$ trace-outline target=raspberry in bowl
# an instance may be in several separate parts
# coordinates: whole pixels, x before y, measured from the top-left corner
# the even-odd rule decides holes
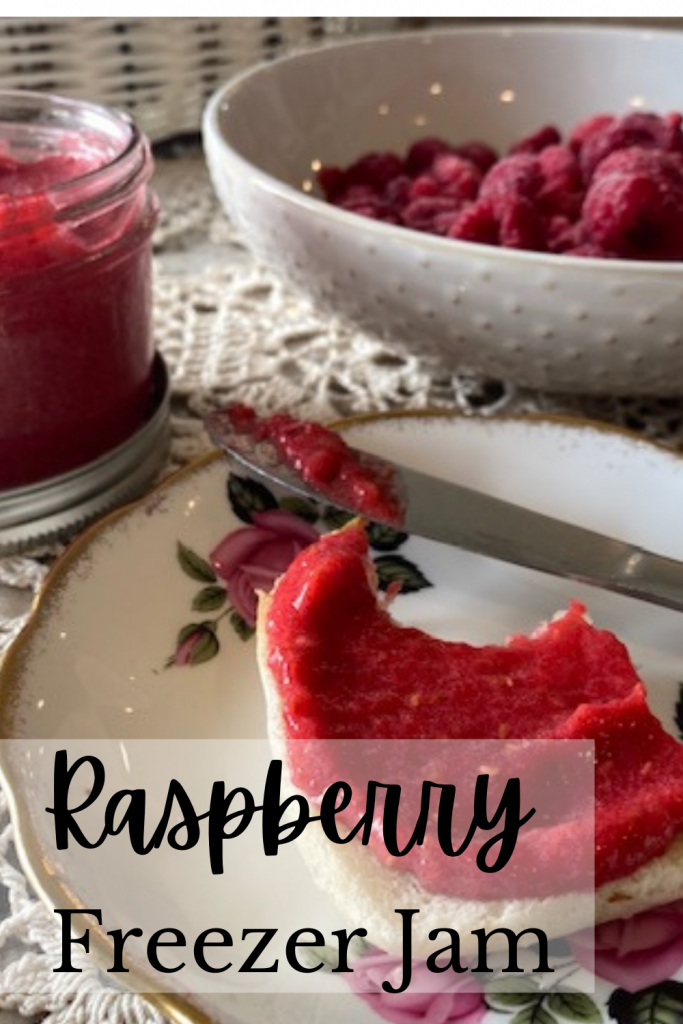
[[[618,29],[508,27],[442,31],[363,39],[288,58],[247,72],[225,85],[210,102],[204,120],[205,151],[217,193],[255,252],[320,304],[415,354],[436,355],[446,371],[472,371],[547,390],[620,394],[679,394],[683,385],[683,290],[675,202],[661,182],[676,161],[680,124],[668,115],[681,109],[677,70],[683,60],[683,34]],[[642,165],[612,165],[608,185],[595,170],[629,152],[650,148],[655,139],[661,165],[656,184],[644,186]],[[349,184],[343,173],[364,155],[357,179]],[[653,215],[657,230],[642,230],[643,210]],[[591,230],[576,231],[577,211]],[[513,181],[515,200],[500,200]],[[387,199],[386,209],[378,209],[377,190]]]
[[[515,249],[614,259],[683,261],[683,135],[681,114],[630,113],[620,118],[600,114],[577,126],[564,140],[556,126],[544,126],[514,144],[502,155],[478,140],[454,144],[438,138],[418,139],[402,157],[392,152],[365,154],[346,168],[322,166],[316,176],[327,201],[336,207],[376,220],[447,238]]]

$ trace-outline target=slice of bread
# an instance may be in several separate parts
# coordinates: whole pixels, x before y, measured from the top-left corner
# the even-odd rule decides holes
[[[447,927],[456,928],[460,935],[461,951],[464,956],[477,951],[477,938],[469,934],[476,929],[509,928],[517,934],[530,927],[542,929],[550,940],[596,924],[629,916],[683,897],[683,833],[678,834],[664,854],[656,857],[630,875],[599,887],[594,894],[571,893],[540,899],[500,899],[488,901],[467,900],[427,892],[413,876],[382,863],[370,849],[355,841],[343,846],[330,842],[318,825],[309,825],[296,842],[316,884],[331,897],[341,910],[348,927],[366,927],[370,941],[398,957],[402,955],[402,920],[395,910],[416,908],[420,911],[414,922],[414,957],[422,957],[434,952],[435,944],[427,939],[430,930]],[[268,616],[273,594],[260,596],[257,632],[257,657],[266,700],[268,733],[273,756],[283,761],[283,791],[289,795],[295,792],[288,769],[287,737],[278,686],[269,666]],[[506,940],[490,941],[490,949],[506,948]]]

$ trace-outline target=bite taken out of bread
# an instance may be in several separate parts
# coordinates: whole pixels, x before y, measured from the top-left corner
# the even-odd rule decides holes
[[[377,590],[363,527],[352,525],[315,543],[299,555],[270,594],[260,597],[257,633],[258,662],[266,700],[268,734],[273,755],[283,761],[283,789],[294,794],[292,755],[294,738],[441,738],[592,739],[595,743],[595,891],[483,898],[459,894],[456,885],[426,888],[415,875],[387,862],[358,840],[342,846],[329,841],[320,828],[310,826],[295,840],[316,884],[338,905],[348,926],[366,928],[371,942],[398,956],[402,951],[402,923],[396,908],[419,908],[413,955],[421,958],[435,950],[427,935],[433,928],[457,928],[463,955],[477,951],[474,929],[542,929],[549,939],[683,898],[683,746],[666,733],[647,707],[644,688],[622,643],[613,635],[595,628],[577,605],[526,637],[515,637],[499,647],[479,648],[441,641],[394,622]],[[508,693],[499,701],[496,681],[505,672]],[[543,686],[555,693],[554,708],[543,707]],[[543,681],[551,665],[553,678]]]

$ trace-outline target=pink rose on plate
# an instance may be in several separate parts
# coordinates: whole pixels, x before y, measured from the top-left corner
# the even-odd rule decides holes
[[[210,553],[210,563],[217,575],[225,582],[229,600],[248,625],[254,626],[256,621],[257,601],[257,591],[269,591],[275,581],[286,569],[298,553],[317,539],[318,533],[309,523],[289,512],[279,508],[253,513],[253,524],[230,533]]]
[[[630,918],[599,925],[594,931],[580,932],[568,937],[575,958],[582,965],[590,968],[593,948],[595,957],[594,974],[630,992],[635,992],[671,978],[683,964],[683,899],[672,903],[641,913]]]
[[[402,961],[398,958],[377,950],[371,950],[353,963],[353,973],[345,975],[351,988],[362,999],[381,1017],[395,1024],[476,1024],[487,1013],[481,989],[469,974],[458,975],[449,970],[442,973],[430,972],[423,961],[413,961],[411,984],[405,992],[396,994],[382,990],[382,982],[389,981],[395,988],[400,986],[403,973]]]

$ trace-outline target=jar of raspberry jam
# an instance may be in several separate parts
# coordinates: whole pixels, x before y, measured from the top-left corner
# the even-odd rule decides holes
[[[126,116],[88,103],[28,92],[0,92],[0,491],[56,477],[89,463],[125,442],[142,427],[150,413],[153,353],[151,325],[151,234],[156,220],[156,204],[148,185],[153,166],[146,138]]]

